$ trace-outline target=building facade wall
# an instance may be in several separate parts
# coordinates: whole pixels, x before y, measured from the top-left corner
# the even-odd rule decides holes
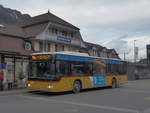
[[[114,49],[107,49],[106,47],[102,47],[101,45],[91,43],[85,42],[86,48],[87,49],[84,49],[81,51],[87,53],[91,56],[101,57],[110,58],[115,58],[120,59],[118,55]]]
[[[40,51],[40,45],[38,39],[37,41],[33,41],[33,45],[34,51]]]
[[[20,60],[25,57],[21,55],[29,54],[28,51],[25,50],[25,41],[24,39],[20,37],[16,37],[12,36],[2,35],[0,33],[0,64],[5,64],[6,66],[5,68],[1,68],[0,70],[3,71],[3,76],[4,78],[3,83],[3,87],[4,89],[8,89],[8,83],[12,83],[13,88],[14,87],[19,86],[17,87],[22,87],[25,86],[25,82],[24,84],[21,84],[23,86],[20,86],[20,84],[21,82],[20,83],[19,78],[18,76],[21,70],[22,70],[24,74],[25,71],[25,74],[24,79],[27,79],[27,72],[25,68],[25,65],[28,65],[29,60],[25,61],[27,62]],[[18,61],[17,57],[21,58]]]
[[[0,35],[0,50],[3,51],[7,51],[20,52],[24,51],[24,40],[20,38],[17,38],[9,36],[4,35]]]
[[[52,50],[50,51],[55,51],[57,50],[56,47],[58,48],[58,51],[66,50],[69,51],[79,51],[79,47],[80,49],[83,45],[84,47],[84,43],[80,34],[79,30],[75,30],[72,28],[66,27],[62,25],[49,23],[46,28],[45,28],[43,32],[42,32],[38,35],[36,35],[33,41],[39,40],[46,46],[43,46],[43,51],[49,51],[48,48],[49,48],[48,45],[51,44],[52,48],[51,46]],[[60,48],[64,47],[63,48],[63,49]]]
[[[66,44],[61,44],[63,43],[59,44],[61,43],[56,43],[48,41],[47,42],[46,46],[48,46],[46,48],[48,49],[45,51],[50,52],[54,52],[58,51],[56,52],[61,51],[71,51],[78,52],[80,48],[81,47],[77,47]],[[40,42],[43,46],[43,40],[34,40],[33,43],[33,47],[35,52],[39,52],[44,50],[40,47]]]

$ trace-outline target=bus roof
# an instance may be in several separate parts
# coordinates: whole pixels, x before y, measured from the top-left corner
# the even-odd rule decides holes
[[[94,56],[90,56],[86,53],[75,52],[69,51],[61,51],[59,52],[41,52],[30,54],[33,55],[40,55],[53,54],[60,54],[64,55],[77,56],[87,57],[94,58],[108,59],[120,61],[125,61],[123,60],[122,60],[114,58],[98,57]]]
[[[69,51],[61,51],[59,52],[41,52],[30,54],[33,55],[38,55],[51,54],[61,54],[66,55],[79,56],[83,56],[88,57],[90,56],[86,53],[73,52]]]

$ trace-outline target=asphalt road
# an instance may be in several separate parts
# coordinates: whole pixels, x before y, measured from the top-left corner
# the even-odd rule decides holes
[[[0,96],[0,113],[150,113],[150,80],[140,80],[138,81],[133,81],[119,88],[114,89],[108,88],[103,88],[91,90],[84,91],[78,94],[74,94],[69,92],[65,93],[60,93],[56,94],[50,93],[31,92],[27,92],[23,94],[4,96]]]

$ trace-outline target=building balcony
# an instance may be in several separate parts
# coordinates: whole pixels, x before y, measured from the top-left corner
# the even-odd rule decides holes
[[[84,47],[84,43],[76,37],[70,37],[64,36],[57,34],[45,32],[46,33],[43,33],[37,36],[36,39],[43,40],[51,41],[52,42],[66,44],[75,46]]]

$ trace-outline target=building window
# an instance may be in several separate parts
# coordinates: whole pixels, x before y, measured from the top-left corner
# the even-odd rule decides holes
[[[64,45],[62,45],[62,51],[64,51]]]
[[[65,36],[67,36],[67,32],[66,31],[62,31],[62,35]]]
[[[97,56],[97,52],[94,48],[93,51],[93,56]]]
[[[58,50],[58,45],[56,43],[55,48],[55,52],[59,51]]]
[[[52,28],[52,33],[58,34],[58,30],[56,28]]]
[[[1,59],[0,63],[3,63],[1,64],[5,63],[5,59],[4,55],[1,55],[0,57],[1,57],[0,61]]]
[[[74,34],[72,33],[70,33],[70,35],[72,38]]]
[[[52,33],[54,33],[54,28],[52,28]]]
[[[51,28],[47,28],[49,29],[45,32],[49,34],[50,32],[51,34]]]
[[[55,33],[58,34],[58,30],[56,29],[55,28]]]
[[[51,45],[52,44],[48,43],[48,52],[52,51],[51,50]]]
[[[62,31],[62,35],[66,34],[65,33],[65,31]]]
[[[43,51],[43,44],[40,40],[39,45],[39,51]]]

